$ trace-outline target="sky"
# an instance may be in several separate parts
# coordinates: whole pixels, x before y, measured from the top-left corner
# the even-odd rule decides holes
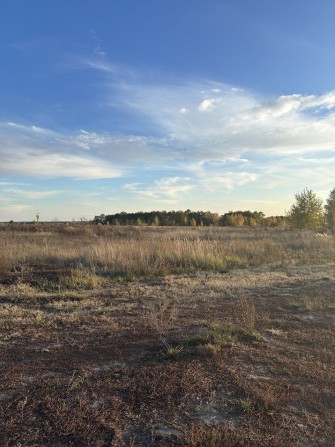
[[[41,220],[92,219],[95,215],[154,210],[207,210],[220,213],[237,210],[263,211],[267,215],[283,215],[292,205],[295,194],[307,187],[325,200],[335,185],[335,2],[331,0],[156,0],[0,0],[0,221],[33,220],[38,212]]]

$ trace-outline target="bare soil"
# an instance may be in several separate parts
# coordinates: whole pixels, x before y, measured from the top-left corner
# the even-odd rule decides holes
[[[6,266],[1,273],[0,298],[0,445],[4,447],[48,446],[57,447],[115,446],[258,447],[311,447],[335,445],[335,263],[305,265],[289,263],[236,267],[226,271],[195,270],[178,274],[167,273],[155,277],[119,278],[94,288],[64,286],[64,277],[71,277],[71,264],[33,259]]]

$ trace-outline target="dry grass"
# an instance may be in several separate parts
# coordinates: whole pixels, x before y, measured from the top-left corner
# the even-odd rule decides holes
[[[335,255],[335,239],[331,237],[323,237],[312,233],[269,229],[194,228],[128,228],[91,226],[74,227],[73,232],[70,227],[63,227],[63,232],[55,231],[55,223],[49,231],[33,233],[9,230],[0,232],[0,250],[4,255],[1,261],[0,268],[3,273],[9,269],[23,280],[28,277],[30,268],[44,270],[47,265],[60,269],[62,267],[66,269],[65,276],[71,271],[73,286],[93,287],[100,284],[96,275],[112,278],[119,276],[131,279],[138,277],[152,277],[173,273],[203,270],[226,271],[232,268],[264,265],[281,266],[333,262]],[[67,287],[72,280],[64,280],[64,275],[60,280]]]
[[[93,446],[142,447],[223,447],[302,447],[333,446],[335,437],[333,404],[335,397],[335,298],[334,239],[301,232],[244,229],[128,228],[78,226],[73,229],[60,224],[39,233],[20,228],[14,231],[0,231],[0,247],[5,255],[1,264],[0,313],[0,446],[89,447]]]

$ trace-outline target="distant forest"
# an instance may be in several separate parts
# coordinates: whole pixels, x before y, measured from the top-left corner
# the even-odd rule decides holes
[[[130,213],[124,212],[108,215],[101,214],[100,216],[95,216],[94,221],[97,224],[111,225],[162,226],[189,226],[193,227],[198,226],[233,226],[237,227],[248,226],[257,226],[261,225],[270,226],[285,226],[285,216],[277,216],[265,217],[264,212],[252,211],[231,211],[220,216],[218,213],[186,210],[187,211],[158,211]]]

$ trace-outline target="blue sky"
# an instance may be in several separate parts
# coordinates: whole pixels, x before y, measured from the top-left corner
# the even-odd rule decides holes
[[[186,209],[215,211],[221,213],[237,209],[264,211],[267,215],[284,213],[294,201],[294,194],[307,186],[325,199],[335,186],[335,30],[334,26],[335,4],[332,0],[284,0],[276,2],[267,0],[77,0],[1,0],[0,13],[0,220],[32,220],[38,211],[42,220],[90,218],[97,214],[125,211]]]

